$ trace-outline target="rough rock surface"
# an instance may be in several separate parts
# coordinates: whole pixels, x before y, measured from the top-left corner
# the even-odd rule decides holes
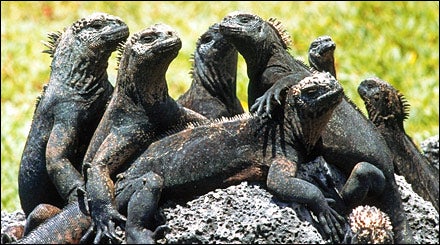
[[[270,193],[257,185],[253,185],[243,182],[242,184],[224,189],[218,189],[189,202],[184,206],[178,205],[172,208],[164,208],[163,212],[167,219],[167,223],[171,229],[159,243],[259,243],[263,244],[270,243],[326,243],[319,234],[317,230],[306,221],[301,222],[293,209],[275,204]],[[410,185],[401,176],[395,175],[402,197],[404,206],[410,226],[413,231],[414,240],[418,244],[439,244],[439,215],[430,202],[425,201],[412,190]]]
[[[434,166],[438,169],[439,169],[439,135],[435,135],[427,139],[421,143],[421,149],[424,154]]]
[[[162,210],[172,231],[165,235],[165,238],[158,241],[160,243],[243,243],[249,244],[254,243],[266,244],[283,243],[323,243],[324,241],[316,229],[309,222],[301,222],[293,209],[277,205],[272,199],[272,195],[258,185],[252,185],[244,183],[224,189],[218,189],[189,202],[184,206],[167,207]]]
[[[213,191],[181,205],[166,203],[161,210],[162,215],[166,218],[170,230],[157,242],[162,244],[167,243],[254,243],[262,244],[273,243],[277,244],[284,243],[327,243],[310,223],[300,220],[294,210],[281,203],[277,203],[271,194],[258,185],[243,182],[239,185]],[[424,200],[411,190],[411,185],[406,182],[402,176],[395,175],[401,193],[404,207],[410,226],[413,231],[414,240],[418,244],[439,244],[439,215],[430,202]],[[20,211],[9,213],[1,211],[1,220],[2,244],[4,231],[15,224],[24,224],[24,214]]]

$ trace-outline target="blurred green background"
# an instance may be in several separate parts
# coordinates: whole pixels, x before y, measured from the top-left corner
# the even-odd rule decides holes
[[[77,20],[94,12],[104,12],[121,17],[130,28],[130,34],[156,23],[162,22],[175,28],[182,40],[183,46],[177,58],[172,63],[167,73],[170,96],[176,98],[188,89],[191,82],[189,72],[191,67],[190,56],[194,51],[197,38],[212,24],[219,21],[230,12],[240,10],[252,12],[264,18],[275,17],[281,21],[294,40],[290,52],[295,56],[307,60],[307,51],[311,41],[321,35],[330,35],[337,44],[335,55],[338,79],[344,87],[346,94],[365,112],[363,104],[356,92],[358,84],[364,79],[371,76],[377,76],[390,83],[403,93],[410,104],[410,115],[405,125],[406,131],[413,139],[417,145],[430,136],[438,134],[439,118],[439,2],[227,2],[88,2],[9,2],[1,1],[1,210],[13,211],[20,208],[17,190],[17,178],[20,159],[30,126],[36,99],[49,77],[51,60],[49,55],[41,53],[45,48],[41,41],[47,41],[47,33],[60,30]],[[247,86],[246,65],[240,55],[239,60],[237,94],[247,110]],[[108,72],[113,84],[116,76],[115,53],[111,58]]]

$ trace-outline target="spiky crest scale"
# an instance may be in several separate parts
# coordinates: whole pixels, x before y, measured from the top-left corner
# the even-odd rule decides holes
[[[123,42],[119,43],[116,50],[117,52],[116,56],[117,66],[116,70],[118,70],[124,51],[127,45],[132,45],[136,43],[141,37],[141,34],[143,33],[135,33],[125,42]]]
[[[409,115],[410,108],[410,104],[409,103],[404,96],[404,95],[399,92],[398,91],[398,95],[397,95],[402,106],[403,114],[403,120],[404,120],[408,119]]]
[[[46,42],[43,41],[42,43],[49,49],[41,51],[44,53],[45,53],[49,54],[52,58],[59,43],[61,38],[60,38],[65,30],[64,28],[63,32],[59,31],[48,33],[47,36],[49,40]]]
[[[122,60],[123,53],[125,49],[126,45],[124,42],[120,42],[122,43],[119,43],[116,49],[117,54],[116,55],[116,60],[117,64],[116,66],[116,70],[118,70],[120,64],[121,58]]]
[[[44,84],[41,92],[40,95],[37,96],[36,100],[35,109],[34,114],[41,100],[44,96],[47,88],[48,86],[48,84]]]
[[[283,43],[283,47],[286,49],[288,49],[292,43],[292,40],[290,35],[287,31],[283,25],[280,21],[273,17],[272,17],[268,19],[267,22],[270,26],[276,30],[276,32],[279,36]]]
[[[230,122],[238,120],[247,119],[258,116],[256,113],[241,113],[243,114],[238,114],[234,116],[230,117],[225,117],[209,119],[209,121],[207,122],[190,122],[186,125],[182,125],[179,127],[169,130],[162,134],[155,137],[155,141],[162,139],[162,138],[179,132],[188,129],[190,129],[202,126],[207,126],[215,124],[220,123]]]
[[[198,122],[191,122],[187,125],[186,125],[185,129],[189,128],[193,128],[201,126],[217,124],[218,123],[230,122],[232,121],[246,119],[252,118],[253,117],[258,115],[254,113],[241,113],[243,114],[238,114],[232,117],[225,117],[210,119],[208,123]]]
[[[195,56],[193,52],[191,55],[190,53],[190,57],[189,60],[192,65],[192,66],[189,72],[191,79],[194,79],[194,72],[195,60]]]

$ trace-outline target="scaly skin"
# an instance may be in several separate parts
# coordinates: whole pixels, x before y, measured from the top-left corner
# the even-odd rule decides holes
[[[62,212],[48,219],[35,229],[21,239],[16,242],[18,244],[79,244],[83,235],[91,223],[91,219],[86,210],[84,205],[80,206],[78,202],[72,202],[63,208]]]
[[[208,120],[201,115],[183,107],[169,96],[165,74],[171,62],[177,55],[181,47],[181,41],[176,32],[169,26],[162,24],[156,24],[135,34],[126,42],[124,50],[120,57],[117,80],[114,92],[101,121],[94,134],[84,159],[86,183],[86,189],[89,199],[89,205],[92,218],[92,225],[84,237],[86,238],[96,229],[95,243],[99,242],[104,235],[113,239],[117,237],[114,231],[114,222],[124,222],[125,217],[120,214],[114,206],[113,177],[120,171],[129,166],[134,159],[154,141],[158,139],[168,131],[180,129],[189,122],[202,122]]]
[[[198,195],[217,188],[222,188],[245,181],[261,181],[267,184],[268,189],[286,202],[299,202],[307,205],[320,221],[327,235],[338,241],[343,233],[344,219],[333,210],[317,187],[308,182],[295,178],[297,164],[306,163],[312,156],[313,149],[334,108],[339,104],[343,96],[342,88],[330,75],[322,73],[305,79],[289,89],[283,104],[276,109],[271,118],[252,115],[243,115],[224,121],[193,127],[171,135],[153,143],[132,165],[128,170],[120,174],[116,183],[116,203],[121,210],[127,210],[127,222],[126,227],[127,243],[148,243],[154,241],[152,234],[154,214],[160,200]]]
[[[321,72],[328,72],[337,79],[336,72],[334,61],[334,52],[336,48],[336,44],[335,43],[330,36],[321,36],[312,41],[309,48],[308,57],[309,65],[314,69]]]
[[[403,209],[402,202],[394,176],[392,161],[393,156],[385,141],[374,125],[368,120],[356,106],[345,97],[335,110],[330,120],[322,134],[322,146],[320,152],[327,162],[334,164],[348,175],[359,162],[369,162],[381,170],[386,178],[386,186],[387,194],[377,198],[377,206],[391,217],[396,243],[412,243],[412,236]],[[251,108],[251,112],[255,110],[259,113],[273,114],[271,107],[274,100],[280,103],[280,97],[287,88],[297,83],[302,78],[312,74],[309,68],[294,59],[286,49],[287,44],[284,39],[282,34],[268,22],[253,14],[237,12],[226,16],[220,23],[220,31],[236,48],[244,58],[248,67],[248,76],[250,80],[249,89],[249,96],[253,98],[259,98]],[[267,89],[250,89],[252,88],[269,88]]]
[[[236,96],[236,87],[237,59],[238,53],[232,45],[227,42],[219,32],[218,28],[218,24],[214,24],[198,39],[193,58],[193,67],[191,72],[193,80],[190,89],[178,98],[177,102],[185,107],[193,110],[209,118],[231,117],[244,112],[240,102]]]
[[[38,204],[45,203],[61,207],[67,203],[76,200],[76,189],[84,184],[80,171],[83,158],[90,140],[103,114],[113,89],[108,80],[106,69],[108,65],[108,59],[119,43],[124,41],[129,35],[128,28],[124,22],[117,17],[101,13],[97,13],[75,22],[62,33],[53,33],[49,35],[50,41],[47,45],[50,49],[45,52],[50,54],[52,58],[50,79],[37,103],[30,130],[21,159],[18,180],[19,195],[22,208],[27,216]]]
[[[374,123],[387,142],[390,149],[395,153],[394,168],[396,173],[405,177],[408,183],[412,185],[413,190],[426,200],[431,202],[438,212],[439,205],[439,172],[418,149],[412,140],[406,133],[404,129],[404,121],[408,116],[408,105],[402,94],[398,91],[390,84],[376,77],[363,80],[358,87],[358,93],[364,101],[370,120]]]

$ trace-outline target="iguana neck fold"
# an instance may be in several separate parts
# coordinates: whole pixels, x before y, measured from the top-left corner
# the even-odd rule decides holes
[[[166,79],[166,72],[172,60],[176,58],[179,51],[182,45],[181,41],[176,32],[171,29],[171,27],[161,24],[157,24],[141,32],[134,35],[126,42],[125,47],[120,59],[119,69],[126,72],[118,72],[116,87],[121,87],[121,91],[125,91],[129,96],[136,103],[142,104],[144,108],[151,107],[152,104],[169,99],[168,90]],[[156,53],[163,53],[157,56]]]
[[[201,83],[213,96],[217,97],[230,108],[234,106],[227,104],[234,102],[236,97],[236,81],[237,61],[238,53],[232,45],[225,40],[217,41],[214,39],[217,37],[209,37],[210,40],[206,40],[207,36],[202,36],[197,43],[197,48],[194,54],[194,61],[199,61],[193,63],[193,68],[191,73],[195,82]],[[208,50],[202,46],[204,41],[214,42],[212,49]],[[217,32],[213,33],[211,29],[218,28],[218,24],[210,27],[211,35],[221,35]],[[220,84],[221,91],[217,91]],[[223,50],[223,52],[219,54],[219,50]],[[230,62],[232,60],[235,62]]]

